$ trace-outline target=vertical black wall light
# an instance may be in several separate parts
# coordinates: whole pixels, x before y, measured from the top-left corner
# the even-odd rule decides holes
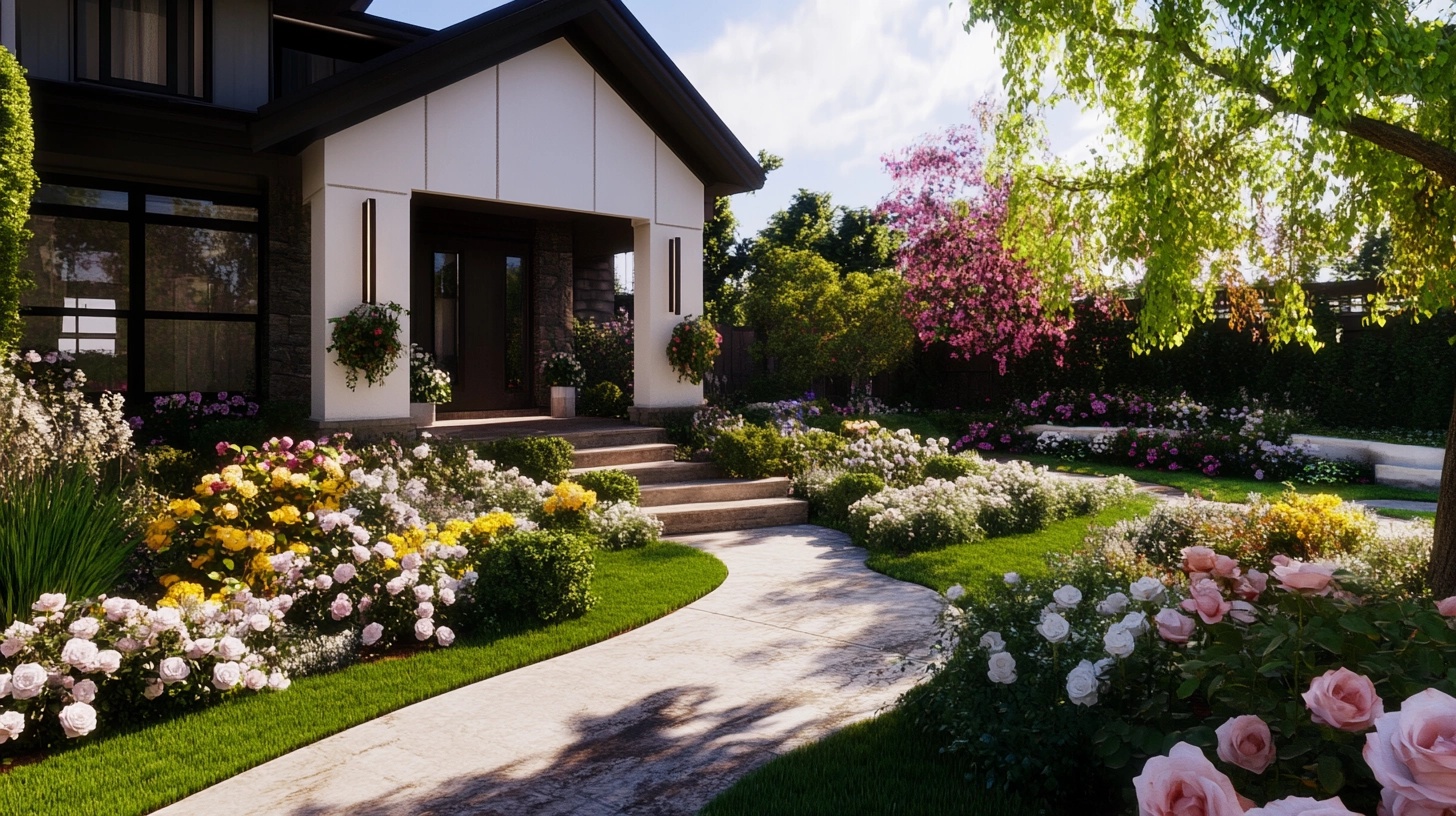
[[[681,315],[682,285],[682,239],[678,237],[669,239],[668,254],[668,311],[676,315]]]
[[[368,198],[363,202],[362,245],[362,301],[371,304],[376,303],[377,291],[377,242],[376,238],[377,206],[376,198]]]

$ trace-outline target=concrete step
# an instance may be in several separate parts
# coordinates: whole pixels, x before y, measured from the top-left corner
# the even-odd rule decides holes
[[[730,479],[714,479],[646,486],[642,489],[641,507],[655,507],[710,502],[722,502],[755,499],[784,498],[789,494],[790,480],[782,477],[754,480]]]
[[[634,475],[643,486],[718,478],[721,474],[713,463],[664,461],[657,461],[618,466],[605,466],[577,468],[571,471],[572,476],[590,470],[615,469]]]
[[[809,516],[808,502],[787,498],[761,498],[737,501],[706,502],[653,507],[650,512],[664,523],[664,536],[746,529],[807,523]]]
[[[564,433],[559,435],[570,442],[576,450],[582,450],[617,447],[662,444],[668,443],[666,429],[654,427],[625,426],[615,429]]]
[[[578,468],[605,467],[618,467],[625,465],[651,462],[672,461],[677,447],[669,443],[649,443],[589,448],[576,450],[574,456],[574,466]]]

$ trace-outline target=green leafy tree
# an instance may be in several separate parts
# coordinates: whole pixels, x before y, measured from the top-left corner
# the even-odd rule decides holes
[[[30,234],[26,227],[31,200],[40,183],[33,167],[34,140],[29,91],[22,67],[8,50],[0,48],[0,352],[15,348],[21,336],[22,323],[19,313],[21,293],[32,284],[20,269]]]
[[[1135,276],[1141,304],[1135,338],[1140,350],[1177,346],[1195,323],[1212,319],[1212,291],[1221,281],[1236,282],[1247,267],[1273,281],[1273,298],[1254,308],[1272,342],[1319,346],[1301,281],[1347,257],[1359,236],[1385,228],[1392,238],[1376,312],[1393,306],[1429,316],[1456,303],[1456,12],[1450,6],[1409,0],[1318,0],[1291,4],[1269,0],[1109,0],[1097,3],[1066,3],[1059,0],[970,0],[969,22],[995,25],[1004,69],[1008,109],[997,125],[999,167],[1012,178],[1011,243],[1065,297],[1046,300],[1054,308],[1064,308],[1075,285]],[[1046,157],[1044,114],[1055,105],[1097,111],[1105,125],[1105,139],[1092,159],[1075,167]],[[1450,433],[1430,578],[1437,593],[1456,592],[1456,433]]]
[[[739,323],[743,321],[741,306],[743,293],[741,283],[750,265],[751,242],[737,240],[738,222],[728,197],[715,198],[713,217],[706,222],[704,228],[704,273],[705,313],[717,322]],[[756,157],[767,174],[783,167],[782,158],[761,149]]]

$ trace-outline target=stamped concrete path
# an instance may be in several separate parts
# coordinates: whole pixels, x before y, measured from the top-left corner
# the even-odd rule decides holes
[[[925,661],[932,656],[943,602],[935,592],[874,573],[864,566],[865,553],[836,532],[813,526],[793,526],[680,538],[724,560],[730,575],[719,589],[676,613],[613,639],[475,684],[392,713],[257,767],[162,810],[160,814],[257,814],[385,816],[396,814],[513,814],[590,816],[691,814],[747,772],[776,755],[884,708],[924,675]]]

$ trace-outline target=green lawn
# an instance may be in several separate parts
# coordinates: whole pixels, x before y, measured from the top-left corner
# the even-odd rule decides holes
[[[1026,577],[1042,577],[1047,571],[1044,556],[1052,552],[1068,552],[1081,545],[1091,525],[1105,526],[1148,513],[1156,503],[1156,498],[1139,493],[1125,502],[1107,508],[1094,516],[1069,519],[1054,523],[1044,530],[1033,533],[1000,537],[938,550],[901,555],[872,553],[865,563],[872,569],[900,580],[919,584],[941,591],[959,583],[969,591],[976,591],[987,584],[988,579],[999,578],[1007,572],[1016,572]]]
[[[1020,804],[968,782],[955,757],[940,754],[935,739],[918,731],[906,713],[897,708],[868,721],[852,725],[822,740],[789,752],[747,776],[700,811],[700,816],[838,816],[845,814],[884,814],[888,816],[971,814],[975,816],[1021,816],[1032,811]]]
[[[1125,475],[1138,481],[1171,486],[1213,501],[1242,502],[1250,492],[1277,498],[1285,489],[1283,483],[1224,476],[1210,477],[1191,471],[1169,472],[1083,461],[1069,462],[1050,456],[1035,454],[1015,454],[1013,458],[1020,459],[1061,472],[1110,476]],[[1436,501],[1437,493],[1429,491],[1416,491],[1376,484],[1318,485],[1297,485],[1297,489],[1305,493],[1331,493],[1348,500],[1372,499],[1422,501]]]
[[[331,674],[300,678],[285,692],[239,698],[151,726],[82,744],[35,764],[15,768],[0,777],[0,814],[144,814],[273,758],[411,703],[600,641],[656,619],[705,595],[726,579],[726,567],[715,558],[681,545],[663,542],[638,550],[598,553],[593,591],[601,600],[588,615],[564,623],[460,640],[451,648],[426,651],[409,658],[356,665]]]
[[[1435,513],[1430,511],[1408,510],[1392,508],[1378,508],[1374,511],[1380,515],[1398,519],[1411,520],[1421,519],[1434,522],[1435,518]]]

